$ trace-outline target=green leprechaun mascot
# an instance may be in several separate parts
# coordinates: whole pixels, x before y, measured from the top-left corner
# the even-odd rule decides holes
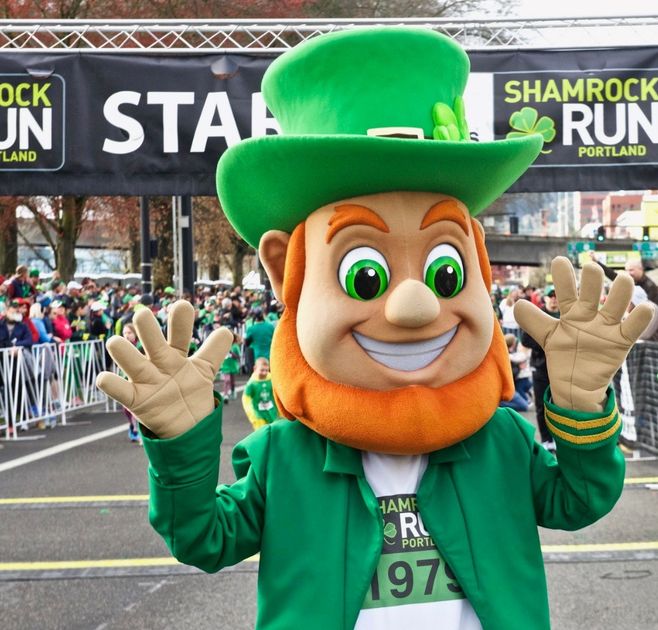
[[[462,49],[445,37],[422,29],[376,28],[325,35],[301,45],[272,63],[263,80],[264,99],[284,130],[281,135],[248,140],[229,149],[218,162],[217,183],[222,206],[238,232],[258,249],[275,291],[286,307],[273,342],[271,359],[274,390],[281,415],[287,417],[252,434],[233,449],[236,483],[217,487],[222,406],[213,397],[213,378],[232,340],[228,330],[215,331],[192,358],[186,357],[194,310],[185,301],[173,305],[166,342],[149,309],[134,318],[146,357],[119,336],[108,341],[108,350],[130,379],[103,373],[98,385],[139,417],[150,464],[150,520],[180,561],[213,572],[260,552],[258,629],[351,629],[536,630],[550,627],[546,585],[537,526],[577,530],[611,510],[622,490],[625,463],[616,445],[620,422],[609,381],[652,316],[651,308],[642,304],[622,321],[632,290],[632,279],[620,273],[602,310],[597,309],[603,276],[595,264],[584,267],[579,288],[568,260],[557,258],[552,270],[562,318],[554,320],[525,300],[516,307],[517,320],[545,349],[551,385],[545,398],[546,420],[557,444],[557,459],[534,441],[534,427],[498,402],[514,393],[506,346],[490,304],[491,275],[481,225],[473,218],[510,186],[532,163],[543,144],[539,135],[484,143],[470,141],[462,99],[470,65]]]

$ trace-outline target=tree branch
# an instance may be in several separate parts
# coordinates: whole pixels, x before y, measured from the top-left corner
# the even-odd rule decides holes
[[[26,203],[25,205],[33,215],[36,223],[45,239],[48,244],[55,250],[56,244],[46,226],[50,226],[56,233],[58,228],[57,223],[42,214],[30,203]]]
[[[26,246],[33,252],[35,256],[49,267],[52,272],[55,268],[48,259],[40,253],[32,243],[30,243],[18,226],[17,231],[18,235],[22,238]]]

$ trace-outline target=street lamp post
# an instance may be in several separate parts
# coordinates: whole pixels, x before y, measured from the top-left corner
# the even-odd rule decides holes
[[[152,269],[150,245],[150,228],[149,205],[149,198],[143,195],[140,199],[140,225],[141,235],[140,244],[141,264],[140,262],[142,281],[141,279],[142,289],[142,293],[146,294],[152,292]]]

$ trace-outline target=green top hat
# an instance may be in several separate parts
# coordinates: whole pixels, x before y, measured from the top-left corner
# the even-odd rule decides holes
[[[354,30],[320,36],[289,51],[271,64],[263,79],[263,97],[282,128],[282,135],[253,138],[233,146],[222,155],[217,168],[217,190],[225,213],[239,234],[254,247],[264,232],[273,228],[290,232],[314,210],[333,201],[361,195],[395,191],[417,191],[446,193],[461,200],[475,217],[519,178],[538,155],[544,139],[539,135],[489,142],[471,142],[465,120],[462,96],[469,72],[469,60],[463,49],[449,38],[425,29],[395,27]]]

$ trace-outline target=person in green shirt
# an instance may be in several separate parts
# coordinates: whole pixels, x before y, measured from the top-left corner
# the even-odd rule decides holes
[[[253,373],[247,384],[243,393],[242,400],[243,408],[255,431],[271,423],[280,417],[274,399],[271,377],[269,370],[269,361],[262,357],[256,360]]]
[[[253,325],[246,327],[245,343],[253,349],[254,360],[262,357],[269,361],[270,355],[270,349],[275,327],[269,322],[264,321],[264,317],[262,309],[258,308],[253,310]]]
[[[231,399],[235,400],[236,394],[235,388],[236,384],[235,380],[240,368],[240,346],[242,341],[239,335],[235,334],[232,346],[229,351],[220,368],[220,372],[222,376],[223,386],[223,398],[224,404],[228,404]]]
[[[280,314],[278,308],[279,308],[279,304],[277,300],[271,300],[267,313],[264,320],[270,322],[275,328],[280,318]]]
[[[69,319],[73,333],[70,341],[84,341],[88,340],[90,336],[88,322],[88,316],[89,308],[87,303],[83,301],[74,302],[69,318]]]
[[[200,308],[198,316],[199,326],[201,328],[207,326],[212,326],[214,321],[214,317],[216,312],[216,301],[214,297],[210,297],[204,301],[203,308]]]

